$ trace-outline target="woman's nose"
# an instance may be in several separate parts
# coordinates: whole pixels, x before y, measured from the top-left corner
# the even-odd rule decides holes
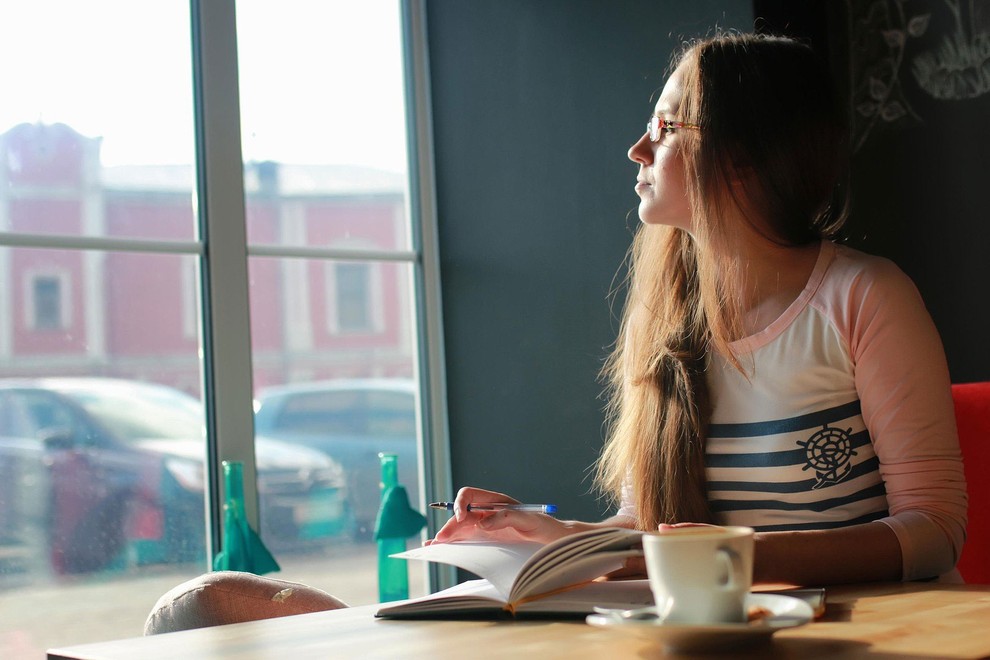
[[[649,134],[645,132],[629,149],[627,155],[630,160],[641,165],[648,165],[652,163],[653,157],[652,143],[649,140]]]

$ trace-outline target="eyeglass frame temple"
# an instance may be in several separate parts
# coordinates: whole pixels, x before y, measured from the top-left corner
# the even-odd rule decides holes
[[[647,125],[647,135],[650,135],[653,121],[656,120],[658,123],[658,133],[655,140],[650,136],[650,141],[653,142],[659,141],[662,130],[679,129],[683,128],[687,129],[702,130],[700,125],[672,120],[664,119],[652,114]]]

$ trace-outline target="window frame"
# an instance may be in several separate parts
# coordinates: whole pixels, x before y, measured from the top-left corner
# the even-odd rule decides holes
[[[254,461],[247,264],[250,256],[403,263],[411,265],[419,393],[419,467],[424,500],[436,493],[451,492],[437,237],[425,1],[400,0],[409,162],[409,193],[407,198],[412,250],[385,251],[343,247],[335,248],[249,244],[246,237],[244,179],[240,139],[235,0],[192,0],[194,92],[200,216],[203,308],[204,392],[209,442],[208,480],[211,556],[219,549],[220,463],[224,460],[239,460],[245,463],[245,499],[249,520],[257,524],[257,496]],[[457,575],[451,568],[430,566],[429,584],[434,589],[455,584]],[[431,516],[429,532],[434,532],[440,519]]]
[[[248,259],[252,256],[403,263],[410,265],[419,392],[417,418],[420,434],[418,450],[423,499],[451,493],[442,323],[425,0],[400,0],[409,167],[408,208],[412,249],[390,251],[345,247],[249,245],[247,241],[243,160],[241,150],[235,0],[189,0],[196,163],[195,194],[197,238],[177,241],[83,235],[11,233],[0,217],[0,264],[9,259],[7,247],[79,251],[88,260],[97,260],[112,252],[190,256],[199,262],[199,279],[195,288],[199,304],[207,452],[206,491],[208,563],[219,552],[222,520],[221,463],[225,460],[243,461],[245,506],[249,523],[258,524],[248,283]],[[429,565],[431,589],[443,588],[457,583],[454,568]],[[431,535],[444,520],[431,511],[428,531]],[[9,353],[11,337],[0,334],[0,354]],[[0,292],[0,308],[9,309],[11,297]]]
[[[420,253],[419,267],[414,270],[414,279],[419,362],[421,431],[425,440],[419,446],[424,498],[453,496],[453,485],[451,472],[441,288],[433,126],[426,0],[401,0],[407,129],[407,149],[410,175],[409,198],[413,249]],[[427,568],[430,588],[434,590],[452,587],[458,582],[456,567],[430,562]],[[428,509],[428,529],[431,536],[447,518],[434,510]]]

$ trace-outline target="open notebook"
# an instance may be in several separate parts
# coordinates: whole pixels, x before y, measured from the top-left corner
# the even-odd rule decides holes
[[[565,537],[546,545],[531,543],[499,544],[495,543],[465,542],[429,545],[392,556],[449,564],[460,567],[481,577],[429,596],[382,607],[376,615],[383,617],[408,617],[485,616],[495,614],[583,615],[593,611],[594,606],[634,608],[653,603],[647,580],[599,581],[595,579],[622,567],[627,558],[642,555],[641,532],[616,528],[599,528]]]

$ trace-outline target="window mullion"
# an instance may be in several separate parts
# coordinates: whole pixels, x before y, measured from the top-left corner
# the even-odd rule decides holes
[[[417,331],[419,350],[421,409],[425,442],[421,445],[423,473],[423,495],[440,499],[453,494],[450,464],[450,447],[447,418],[444,343],[442,319],[442,307],[433,151],[432,114],[425,0],[402,0],[402,11],[406,94],[408,150],[410,157],[410,215],[414,250],[420,254],[420,261],[414,272]],[[456,572],[453,567],[432,563],[428,566],[431,590],[442,589],[456,584]],[[431,534],[442,522],[435,516],[431,521]]]
[[[244,490],[247,516],[253,527],[258,527],[258,519],[252,402],[252,373],[244,193],[241,150],[235,0],[191,0],[197,149],[197,188],[200,232],[204,249],[202,259],[204,398],[207,414],[210,497],[208,507],[212,528],[212,552],[219,550],[221,480],[219,466],[221,460],[234,460],[244,463]]]

